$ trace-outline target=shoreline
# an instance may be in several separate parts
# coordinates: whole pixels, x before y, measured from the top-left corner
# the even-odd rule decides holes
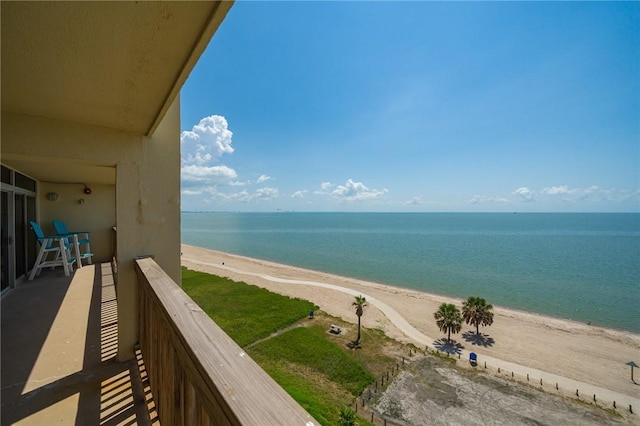
[[[633,400],[640,399],[640,382],[634,383],[630,381],[629,361],[640,363],[640,334],[596,326],[559,318],[494,306],[494,325],[480,328],[481,338],[475,337],[475,328],[464,323],[461,332],[450,337],[457,342],[460,352],[466,356],[470,350],[478,353],[479,358],[503,363],[513,368],[517,364],[537,371],[548,383],[549,373],[592,385],[628,396]],[[433,314],[441,303],[452,303],[461,308],[462,299],[439,295],[305,269],[189,245],[182,244],[182,266],[263,287],[275,292],[312,301],[323,311],[352,323],[357,320],[350,304],[355,293],[365,293],[370,304],[362,318],[363,327],[382,329],[389,336],[402,342],[415,344],[420,347],[437,345],[439,340],[446,337],[436,326]]]

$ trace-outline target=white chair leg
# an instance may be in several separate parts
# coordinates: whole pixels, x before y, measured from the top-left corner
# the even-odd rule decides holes
[[[65,244],[64,238],[59,238],[58,241],[60,248],[60,252],[62,255],[62,264],[64,271],[66,277],[70,276],[70,271],[69,269],[71,266],[68,261],[69,261],[69,253],[67,248]]]
[[[82,268],[82,263],[81,258],[80,249],[78,241],[78,235],[74,233],[73,238],[73,245],[75,253],[78,270]]]
[[[29,280],[33,280],[39,268],[44,255],[45,255],[46,248],[47,244],[47,240],[44,240],[44,241],[41,245],[36,261],[32,270],[29,276]]]
[[[87,242],[86,245],[86,252],[91,253],[90,245],[89,242]],[[92,263],[92,256],[88,256],[87,258],[88,260],[88,264],[91,265]],[[88,236],[87,235],[87,240],[88,240]]]

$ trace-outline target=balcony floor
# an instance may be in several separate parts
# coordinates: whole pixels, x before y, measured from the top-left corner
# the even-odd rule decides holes
[[[39,425],[62,424],[138,425],[158,424],[149,386],[139,378],[146,376],[139,350],[136,359],[117,363],[117,306],[114,282],[110,263],[85,266],[75,271],[72,277],[65,277],[61,269],[45,270],[32,281],[26,281],[1,298],[1,424]]]

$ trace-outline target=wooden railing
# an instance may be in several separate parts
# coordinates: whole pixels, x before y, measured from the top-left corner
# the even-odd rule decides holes
[[[291,425],[310,426],[319,424],[249,357],[151,258],[135,260],[139,283],[139,341],[161,425]]]

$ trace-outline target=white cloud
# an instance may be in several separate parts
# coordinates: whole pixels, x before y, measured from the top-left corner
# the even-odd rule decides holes
[[[232,146],[232,137],[233,133],[229,130],[227,121],[224,116],[213,115],[201,119],[199,123],[193,127],[191,131],[183,131],[181,134],[181,152],[183,164],[194,164],[201,165],[218,158],[225,154],[231,154],[235,151]]]
[[[620,202],[627,201],[639,195],[628,190],[611,188],[602,188],[596,185],[582,188],[570,187],[567,185],[558,185],[554,186],[544,187],[537,195],[541,202],[544,200],[559,200],[570,203]],[[518,196],[525,202],[536,201],[536,193],[525,186],[514,191],[513,194]]]
[[[408,201],[403,204],[408,205],[423,205],[424,203],[424,202],[420,196],[414,196]]]
[[[542,191],[543,194],[553,195],[564,194],[570,193],[571,191],[568,186],[564,185],[560,186],[545,187]]]
[[[185,195],[197,195],[206,192],[210,192],[211,187],[236,184],[237,172],[233,169],[218,162],[222,154],[231,154],[235,151],[232,146],[232,133],[228,128],[228,123],[224,117],[215,115],[204,118],[189,131],[182,131],[181,136],[181,172],[182,186],[189,188],[181,192]]]
[[[522,201],[527,202],[534,202],[535,200],[534,194],[529,188],[525,187],[521,187],[517,189],[512,193],[512,194],[520,197]]]
[[[263,183],[271,179],[271,177],[263,174],[258,178],[256,182],[259,183]]]
[[[320,195],[329,195],[335,198],[341,199],[349,201],[359,200],[374,199],[384,197],[388,192],[387,188],[379,190],[375,189],[370,189],[361,182],[356,182],[349,178],[344,185],[336,185],[329,182],[322,182],[319,190],[317,190],[313,193]]]
[[[330,193],[331,189],[336,186],[335,185],[330,183],[331,182],[322,182],[320,185],[320,189],[314,191],[314,194],[322,195],[326,195]]]
[[[351,201],[354,200],[359,200],[374,199],[383,197],[388,193],[387,189],[378,190],[376,189],[370,189],[361,182],[356,182],[349,178],[345,184],[346,185],[337,185],[330,193],[333,197]],[[321,189],[328,190],[332,188],[323,184]]]
[[[291,198],[304,198],[306,193],[307,193],[307,190],[299,190],[295,192],[291,195]]]
[[[181,171],[183,183],[194,183],[217,184],[226,182],[237,177],[236,171],[224,165],[216,166],[202,166],[190,165],[182,167]]]
[[[266,200],[270,200],[278,197],[279,193],[277,188],[266,187],[262,188],[256,190],[252,196],[251,201],[258,200],[256,201]]]
[[[495,196],[474,195],[468,202],[471,204],[486,203],[492,203],[505,204],[510,203],[508,199],[503,197]]]
[[[568,201],[597,202],[603,201],[610,202],[619,202],[628,200],[634,197],[634,194],[628,190],[611,188],[608,189],[597,186],[592,186],[584,188],[576,188],[570,190],[570,197],[563,198]]]
[[[213,199],[218,202],[239,202],[244,203],[268,201],[279,197],[279,190],[276,188],[267,187],[263,188],[260,188],[251,193],[247,189],[233,193],[227,193],[221,192],[212,188],[210,192]]]

